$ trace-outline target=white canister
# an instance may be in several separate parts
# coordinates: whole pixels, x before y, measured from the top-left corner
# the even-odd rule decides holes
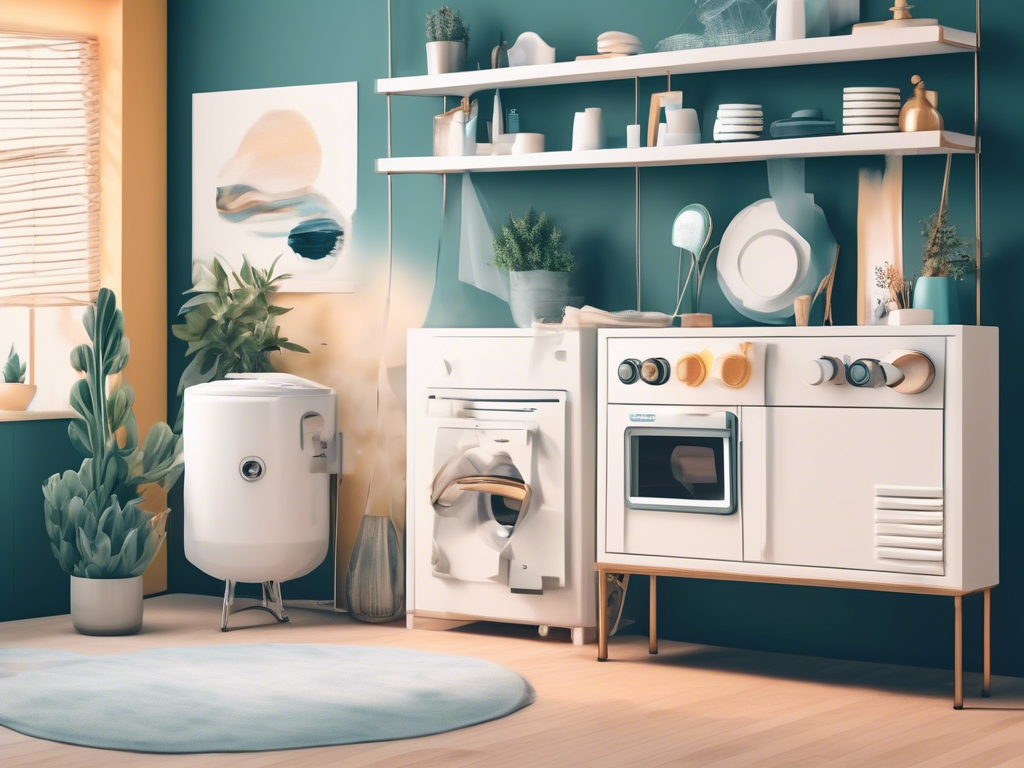
[[[535,153],[541,153],[545,151],[545,138],[544,134],[538,133],[516,133],[511,150],[511,154],[515,155]]]
[[[685,135],[700,134],[699,119],[695,109],[685,108],[678,108],[676,109],[666,110],[666,134],[681,135]]]
[[[640,124],[632,124],[627,126],[627,148],[640,148],[641,128]]]
[[[574,151],[583,151],[599,149],[603,148],[603,131],[602,110],[598,108],[587,108],[584,112],[575,114],[572,146]]]
[[[776,34],[775,39],[780,41],[802,39],[806,38],[806,16],[804,4],[805,0],[778,0],[776,10]]]

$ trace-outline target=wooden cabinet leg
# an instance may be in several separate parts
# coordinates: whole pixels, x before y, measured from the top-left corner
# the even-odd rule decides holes
[[[954,709],[963,709],[963,659],[962,606],[962,596],[956,594],[954,601],[955,624],[954,629]]]
[[[607,597],[608,593],[607,584],[607,574],[603,571],[598,571],[599,583],[598,612],[598,660],[603,661],[607,660],[607,642],[608,638],[607,613]]]
[[[991,589],[986,589],[983,594],[984,604],[983,649],[983,678],[982,697],[990,697],[991,688]]]
[[[658,654],[657,623],[657,578],[654,574],[649,577],[649,588],[650,592],[649,599],[649,654]]]

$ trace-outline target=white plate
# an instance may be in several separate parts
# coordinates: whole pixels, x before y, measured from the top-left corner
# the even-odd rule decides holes
[[[718,109],[741,109],[746,110],[750,109],[759,110],[762,108],[762,104],[745,104],[736,103],[732,104],[720,104]]]
[[[723,235],[717,261],[718,276],[728,287],[730,292],[748,308],[757,312],[772,313],[791,306],[795,297],[791,295],[794,289],[799,289],[811,266],[811,251],[809,243],[782,219],[773,200],[766,199],[757,202],[741,211],[731,222]]]
[[[868,125],[898,125],[898,118],[892,117],[844,117],[843,122],[843,126]]]
[[[899,128],[898,124],[885,126],[873,125],[860,125],[848,126],[844,123],[843,130],[843,134],[870,133],[899,132]]]
[[[619,31],[608,31],[601,34],[597,37],[598,42],[623,42],[628,43],[641,44],[640,39],[631,34]]]
[[[901,110],[897,109],[843,109],[843,117],[898,117]]]
[[[844,94],[869,93],[879,93],[900,94],[900,88],[883,86],[871,87],[862,86],[860,87],[848,87],[844,88]]]
[[[744,134],[731,133],[727,134],[713,134],[713,140],[717,142],[727,142],[752,141],[760,139],[760,135],[756,134]]]
[[[726,110],[728,111],[719,111],[716,116],[721,119],[722,118],[730,119],[732,118],[763,119],[763,112],[759,111]]]
[[[844,93],[843,97],[844,101],[868,101],[873,100],[900,101],[901,97],[899,93],[875,93],[864,92],[860,93]]]
[[[844,102],[844,110],[857,109],[883,109],[900,111],[900,102],[865,101],[861,102]]]

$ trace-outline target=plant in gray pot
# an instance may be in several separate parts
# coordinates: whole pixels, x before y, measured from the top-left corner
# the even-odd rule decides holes
[[[154,423],[141,447],[132,407],[136,396],[120,374],[129,360],[129,343],[124,334],[124,318],[111,291],[101,288],[96,303],[86,310],[83,321],[91,343],[76,347],[71,353],[72,368],[84,375],[71,387],[71,405],[80,416],[69,424],[68,433],[73,446],[85,457],[79,469],[52,475],[43,487],[45,524],[53,552],[63,570],[71,574],[71,613],[74,626],[82,634],[117,635],[136,633],[142,626],[143,598],[142,575],[165,539],[164,526],[168,510],[155,514],[142,510],[143,486],[154,483],[167,490],[176,482],[183,470],[182,439],[164,423]],[[108,376],[117,384],[107,390]]]
[[[545,213],[537,214],[531,207],[522,218],[511,215],[493,241],[494,266],[509,271],[510,287],[510,306],[514,322],[519,327],[529,327],[534,320],[557,322],[561,320],[570,297],[570,277],[575,267],[574,257],[564,246],[562,233],[554,226]]]
[[[948,192],[951,155],[948,155],[939,211],[922,222],[922,235],[925,239],[921,276],[916,281],[913,299],[914,309],[932,309],[935,324],[960,324],[960,316],[957,283],[976,270],[968,242],[958,234],[957,228],[948,220]]]
[[[469,35],[469,27],[464,21],[460,12],[455,11],[448,6],[443,6],[439,9],[431,11],[427,14],[426,27],[427,41],[426,45],[427,69],[429,75],[443,74],[462,71],[465,67]]]

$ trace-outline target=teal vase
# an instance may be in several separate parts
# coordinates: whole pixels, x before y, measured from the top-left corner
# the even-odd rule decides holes
[[[913,309],[931,309],[934,314],[934,325],[956,325],[961,324],[956,281],[953,277],[921,277],[916,281],[913,298]]]

